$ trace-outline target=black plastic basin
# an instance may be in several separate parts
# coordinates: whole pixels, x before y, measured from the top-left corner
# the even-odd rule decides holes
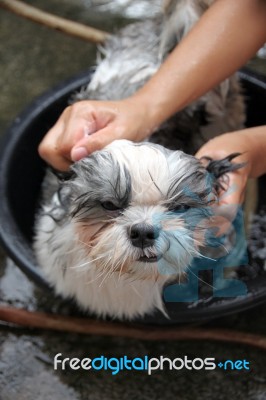
[[[37,146],[46,132],[55,122],[65,107],[71,94],[87,83],[90,77],[90,71],[80,75],[64,83],[35,100],[14,122],[3,138],[0,150],[0,238],[3,246],[8,254],[28,277],[44,288],[49,289],[35,260],[31,245],[32,230],[36,205],[45,167],[44,163],[37,154]],[[248,296],[224,299],[211,299],[193,304],[189,303],[168,303],[167,308],[171,318],[170,322],[159,313],[145,320],[144,322],[162,323],[191,322],[209,319],[249,308],[265,301],[266,297],[266,273],[247,282],[248,290]],[[246,70],[240,73],[246,95],[247,107],[247,127],[265,124],[266,84],[265,79]],[[266,204],[265,192],[263,188],[266,181],[262,179],[260,185],[260,204]]]

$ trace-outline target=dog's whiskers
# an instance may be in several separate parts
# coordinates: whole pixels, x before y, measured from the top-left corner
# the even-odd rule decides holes
[[[76,269],[81,268],[85,266],[89,265],[105,257],[103,256],[105,255],[102,255],[96,258],[94,258],[83,263],[75,266],[74,266],[69,267],[72,269]]]
[[[143,295],[141,295],[133,284],[131,282],[130,286],[135,293],[141,298],[143,298]]]
[[[211,288],[215,290],[216,290],[218,289],[214,286],[210,284],[202,279],[196,274],[192,271],[192,270],[188,265],[187,270],[200,281],[205,284]]]
[[[88,244],[88,243],[85,242],[79,239],[78,238],[78,242],[86,246],[86,247],[93,248],[93,246]]]
[[[107,278],[110,278],[114,271],[111,270],[107,272],[104,278],[99,285],[99,288],[102,287],[103,283],[105,282]]]
[[[96,277],[95,278],[91,280],[86,282],[86,285],[88,285],[94,282],[100,278],[105,272],[106,271],[100,271],[100,273],[96,275]]]

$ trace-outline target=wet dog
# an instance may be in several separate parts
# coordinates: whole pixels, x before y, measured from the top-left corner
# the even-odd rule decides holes
[[[221,176],[240,166],[231,162],[231,158],[210,163],[207,169],[194,157],[185,153],[193,154],[203,142],[220,133],[241,128],[244,120],[243,101],[237,77],[232,76],[198,101],[174,116],[157,130],[148,142],[136,144],[126,141],[118,141],[72,165],[70,180],[59,180],[49,172],[44,180],[42,207],[36,218],[34,247],[37,259],[47,279],[61,296],[74,298],[82,308],[98,315],[130,319],[151,313],[157,309],[165,313],[162,297],[162,291],[165,285],[184,273],[195,257],[201,257],[206,242],[205,235],[210,217],[206,210],[215,201]],[[102,51],[104,58],[100,61],[88,86],[74,96],[76,101],[86,99],[120,99],[131,94],[144,84],[157,70],[165,57],[190,29],[207,7],[209,1],[198,1],[172,0],[165,3],[165,14],[155,19],[130,25],[109,40]]]

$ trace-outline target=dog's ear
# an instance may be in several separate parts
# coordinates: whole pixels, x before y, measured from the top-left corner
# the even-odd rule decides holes
[[[214,190],[218,192],[220,189],[225,190],[224,183],[226,183],[225,179],[227,173],[237,170],[244,167],[247,163],[236,163],[231,161],[242,154],[240,153],[233,153],[222,159],[218,160],[214,160],[209,157],[202,157],[201,160],[205,163],[207,162],[206,170],[212,175],[213,181]]]

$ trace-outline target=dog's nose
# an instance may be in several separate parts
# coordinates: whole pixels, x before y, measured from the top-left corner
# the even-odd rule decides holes
[[[143,223],[139,223],[134,225],[133,225],[129,231],[129,235],[131,242],[133,246],[142,248],[149,247],[153,245],[154,245],[155,239],[158,238],[160,233],[158,228],[154,227],[151,225]]]

